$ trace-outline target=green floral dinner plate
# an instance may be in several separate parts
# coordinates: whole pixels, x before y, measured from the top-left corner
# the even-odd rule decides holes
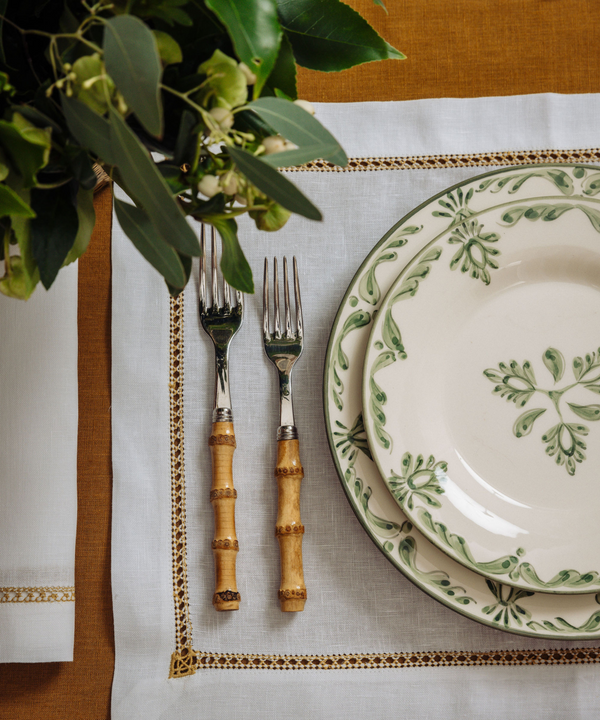
[[[501,172],[464,184],[428,204],[418,222],[427,241],[395,278],[373,324],[365,356],[363,379],[364,420],[371,453],[390,492],[413,524],[446,554],[476,572],[524,590],[573,594],[600,590],[600,525],[597,520],[600,505],[600,410],[600,236],[600,174],[596,169],[560,166]]]
[[[536,588],[515,588],[509,575],[526,560],[505,568],[498,567],[485,578],[477,565],[480,548],[456,544],[473,562],[459,562],[414,526],[404,511],[408,495],[394,488],[395,500],[373,460],[362,419],[377,411],[381,430],[386,431],[386,419],[395,405],[380,394],[373,398],[369,389],[367,411],[363,413],[362,385],[365,354],[375,317],[385,318],[381,300],[392,285],[397,288],[412,272],[413,294],[407,293],[411,303],[433,278],[433,267],[449,264],[459,249],[455,229],[474,228],[478,219],[488,240],[476,240],[477,234],[463,237],[462,246],[471,267],[462,259],[454,273],[457,281],[492,285],[500,268],[501,254],[486,255],[499,268],[483,263],[475,245],[503,250],[503,237],[511,226],[508,218],[496,229],[476,208],[502,205],[517,224],[548,229],[567,215],[581,214],[597,233],[600,224],[580,208],[596,209],[590,201],[600,189],[597,167],[539,165],[495,171],[453,187],[422,205],[396,224],[371,251],[348,288],[335,320],[328,345],[324,379],[324,404],[329,444],[343,488],[356,515],[373,542],[400,571],[432,597],[460,613],[483,624],[522,635],[559,639],[594,639],[600,635],[600,597],[594,591],[594,577],[581,577],[588,593],[573,595],[535,592]],[[451,473],[451,459],[434,455],[428,447],[402,450],[396,475],[412,490],[435,480]],[[492,358],[480,369],[488,403],[513,411],[507,426],[497,428],[521,444],[536,440],[532,432],[520,438],[513,433],[514,421],[524,412],[494,388],[510,378],[511,347],[506,347],[507,357]],[[375,353],[389,352],[389,364],[402,365],[413,351],[399,321],[393,333],[386,333],[382,348]],[[553,384],[561,360],[532,356],[530,365],[544,390],[541,380],[545,372]],[[561,473],[566,498],[573,499],[572,486],[586,462],[593,462],[589,452],[587,460],[577,463],[576,474],[570,475],[565,463],[556,466]],[[414,507],[432,508],[424,497],[438,501],[444,493],[426,492],[412,495]],[[526,202],[513,202],[521,187],[536,184]],[[564,322],[560,296],[546,310]],[[546,443],[538,437],[542,459],[553,469],[557,458],[545,454]],[[559,389],[576,381],[565,376],[579,369],[565,367],[562,378],[556,382]],[[568,529],[561,524],[555,529],[560,541],[568,544]],[[495,367],[502,380],[494,384],[484,372]],[[440,343],[434,351],[441,358],[451,358]],[[541,349],[542,356],[550,346],[566,356],[556,341]],[[391,303],[394,291],[387,296],[386,307],[393,311],[399,303]],[[487,407],[482,425],[496,413]],[[373,448],[386,449],[374,438]],[[432,428],[439,419],[428,417]],[[589,360],[580,352],[584,368]],[[508,372],[503,372],[498,363],[503,362]],[[523,372],[524,358],[520,358],[519,367]],[[429,332],[423,322],[421,334]],[[513,322],[520,323],[520,310]],[[451,531],[444,534],[453,543]],[[510,338],[503,328],[504,342]],[[572,404],[585,405],[565,397]]]

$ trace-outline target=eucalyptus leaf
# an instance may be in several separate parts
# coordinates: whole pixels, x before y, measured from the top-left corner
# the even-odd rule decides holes
[[[183,61],[183,56],[181,48],[175,39],[167,33],[159,30],[152,30],[152,32],[156,41],[160,59],[163,66],[180,63]]]
[[[220,265],[224,278],[230,286],[245,293],[254,293],[254,286],[251,269],[239,243],[237,235],[237,224],[234,219],[211,219],[211,222],[220,234],[222,241],[222,255]]]
[[[192,164],[195,159],[196,151],[198,144],[199,124],[195,115],[190,110],[186,109],[182,113],[173,155],[173,161],[176,165],[180,166],[185,163]]]
[[[113,165],[117,164],[117,155],[113,149],[110,131],[110,123],[104,118],[93,111],[86,105],[75,99],[61,94],[61,104],[69,129],[75,138],[82,146],[92,151],[99,159],[108,164]]]
[[[104,41],[104,61],[108,73],[143,127],[153,136],[161,136],[163,128],[163,117],[160,93],[160,84],[162,68],[156,39],[148,27],[138,18],[128,15],[113,17],[105,24]]]
[[[577,415],[582,418],[589,421],[595,421],[600,420],[600,405],[596,404],[583,406],[572,403],[566,403],[572,411]]]
[[[276,97],[282,91],[288,99],[294,100],[297,99],[296,66],[292,48],[287,36],[283,35],[281,41],[276,61],[263,89],[263,94],[267,95],[269,89]]]
[[[117,157],[120,174],[128,192],[142,207],[165,242],[183,254],[191,256],[199,256],[200,252],[199,242],[167,184],[149,154],[132,131],[114,109],[110,109],[111,143]]]
[[[538,408],[527,411],[518,417],[513,426],[513,433],[518,438],[524,437],[530,433],[533,427],[535,420],[547,410],[543,408]]]
[[[25,186],[29,188],[36,185],[36,173],[48,163],[51,145],[51,133],[49,129],[42,129],[35,126],[17,112],[14,112],[12,121],[0,120],[0,143],[15,166],[23,177]]]
[[[68,160],[74,176],[85,190],[93,190],[97,183],[97,177],[88,153],[85,149],[74,145],[68,144],[65,148],[65,156]]]
[[[281,168],[302,165],[314,159],[322,158],[324,154],[337,152],[339,145],[325,145],[318,144],[304,146],[297,149],[284,151],[260,156],[264,162],[275,168]]]
[[[300,190],[275,169],[259,158],[246,151],[238,148],[228,147],[228,151],[240,171],[262,192],[290,211],[314,220],[322,220],[322,214]]]
[[[37,216],[30,221],[32,252],[38,267],[42,283],[46,289],[50,288],[74,243],[78,231],[79,223],[77,212],[72,202],[71,191],[68,185],[50,190],[31,189],[31,206]]]
[[[561,379],[564,373],[565,365],[564,357],[560,351],[554,348],[548,348],[543,355],[543,361],[547,369],[552,373],[555,383]]]
[[[22,278],[24,285],[24,299],[28,299],[33,292],[40,279],[39,270],[33,254],[31,243],[31,224],[30,219],[23,216],[17,216],[13,215],[11,218],[12,229],[18,245],[22,262]],[[18,194],[25,203],[29,204],[30,200],[30,192],[26,190],[20,190]]]
[[[73,245],[64,262],[65,266],[75,261],[85,253],[89,244],[95,224],[95,212],[93,198],[93,188],[87,189],[80,187],[77,194],[77,204],[78,230]]]
[[[17,255],[12,255],[8,260],[8,268],[6,274],[0,280],[0,292],[9,297],[26,300],[29,296],[27,289],[27,280],[23,265],[23,261],[21,257]],[[6,267],[6,260],[4,264]]]
[[[210,0],[205,0],[206,6],[213,11],[225,26],[240,60],[244,62],[257,77],[254,87],[254,97],[258,97],[277,60],[282,33],[277,14],[277,4],[276,0]]]
[[[142,209],[115,198],[115,212],[122,229],[145,259],[162,275],[170,286],[180,290],[185,286],[187,278],[181,261],[176,251],[163,240],[157,233],[149,217]]]
[[[328,72],[339,71],[364,63],[387,59],[405,59],[404,55],[390,45],[353,9],[339,0],[277,0],[280,23],[291,43],[297,63],[310,69]]]
[[[34,218],[35,214],[31,207],[11,188],[4,184],[0,184],[0,217],[11,216],[19,216],[27,218]]]
[[[276,97],[265,97],[254,101],[248,106],[280,134],[289,141],[301,148],[305,146],[323,145],[323,154],[319,156],[339,166],[347,165],[348,159],[340,144],[326,128],[308,112],[294,103]],[[334,152],[328,152],[327,148],[335,146]]]

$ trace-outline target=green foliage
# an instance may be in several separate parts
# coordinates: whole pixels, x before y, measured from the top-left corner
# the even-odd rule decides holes
[[[308,68],[327,72],[344,70],[356,65],[386,59],[405,59],[404,55],[386,42],[376,32],[357,12],[339,0],[277,0],[280,22],[292,46],[297,63]]]
[[[348,159],[338,142],[308,111],[296,104],[296,62],[323,70],[339,70],[367,61],[404,57],[380,38],[359,14],[338,0],[114,0],[88,4],[67,0],[47,0],[35,7],[0,0],[0,222],[4,235],[0,255],[4,268],[0,292],[26,300],[40,281],[48,289],[62,267],[85,253],[94,226],[93,189],[96,179],[93,166],[96,162],[121,186],[132,202],[115,201],[118,220],[137,249],[164,277],[170,293],[176,296],[189,280],[192,258],[201,252],[190,219],[215,225],[222,239],[221,267],[230,285],[245,292],[253,292],[252,274],[238,239],[235,217],[247,212],[260,230],[278,230],[293,212],[320,221],[321,211],[276,169],[301,164],[319,158],[344,166]]]

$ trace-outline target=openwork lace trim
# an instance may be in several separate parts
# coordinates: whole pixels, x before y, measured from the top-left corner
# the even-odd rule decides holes
[[[389,653],[380,653],[304,656],[198,653],[196,657],[198,669],[241,669],[306,670],[370,669],[449,666],[506,665],[549,665],[600,662],[600,649],[576,649],[482,652],[477,653],[456,651],[444,652]]]
[[[184,332],[183,315],[184,307],[183,293],[170,301],[170,368],[169,372],[170,412],[171,501],[172,519],[172,564],[175,619],[175,649],[171,658],[170,678],[181,677],[195,673],[195,655],[192,645],[192,628],[189,611],[189,603],[187,575],[186,528],[186,515],[184,459],[183,386],[183,352]]]
[[[554,665],[600,663],[600,648],[480,652],[453,651],[449,652],[377,653],[330,655],[284,655],[224,654],[194,651],[192,641],[192,627],[190,618],[187,576],[183,409],[183,363],[184,357],[183,294],[171,301],[170,326],[170,410],[173,587],[175,610],[175,650],[172,655],[169,678],[190,676],[200,669],[331,670],[340,669],[369,669],[448,666],[501,665]],[[507,152],[488,154],[449,155],[395,158],[352,158],[346,168],[339,168],[323,161],[315,161],[299,168],[286,168],[293,172],[351,172],[356,171],[430,169],[475,166],[501,166],[533,164],[552,162],[600,162],[600,148],[592,150]]]
[[[600,148],[573,150],[538,150],[534,151],[444,155],[398,157],[382,157],[350,158],[347,166],[339,167],[322,160],[316,160],[299,167],[286,167],[285,172],[334,172],[338,173],[389,170],[440,169],[462,167],[525,165],[547,163],[584,163],[600,161]]]
[[[60,602],[75,602],[75,587],[71,586],[63,587],[50,587],[0,587],[0,603],[37,603]]]

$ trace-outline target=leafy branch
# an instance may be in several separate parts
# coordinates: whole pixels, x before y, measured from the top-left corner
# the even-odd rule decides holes
[[[93,168],[98,163],[132,201],[115,203],[119,223],[143,256],[163,275],[173,296],[179,293],[188,281],[192,258],[201,252],[189,219],[214,224],[223,239],[222,269],[229,284],[245,292],[253,292],[253,277],[238,240],[235,218],[247,212],[261,231],[279,230],[293,212],[318,221],[322,213],[278,169],[320,158],[344,166],[348,159],[334,136],[319,123],[310,104],[296,98],[296,63],[322,71],[336,71],[366,62],[403,58],[357,12],[338,0],[100,0],[94,4],[72,0],[48,0],[33,9],[26,4],[3,3],[0,25],[0,258],[5,270],[0,292],[27,300],[40,280],[49,289],[61,267],[84,253],[94,225],[92,195],[96,177]]]

